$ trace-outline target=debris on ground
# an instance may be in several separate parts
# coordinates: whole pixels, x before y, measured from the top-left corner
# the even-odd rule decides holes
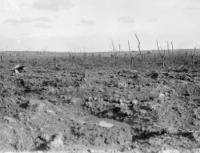
[[[26,67],[22,65],[18,64],[16,66],[12,68],[12,72],[13,71],[17,74],[19,74],[23,72],[25,72]]]
[[[98,65],[87,69],[81,63],[77,64],[64,60],[56,60],[56,64],[48,58],[48,62],[46,59],[32,60],[24,60],[20,65],[18,59],[10,64],[17,64],[12,70],[16,73],[23,73],[25,66],[31,68],[31,72],[23,75],[12,75],[3,67],[1,68],[0,83],[0,150],[17,151],[38,151],[45,152],[55,150],[64,150],[71,147],[71,152],[78,152],[85,147],[85,152],[97,152],[98,148],[106,153],[113,152],[127,151],[134,152],[164,153],[171,150],[177,152],[182,149],[197,148],[200,146],[200,136],[199,132],[200,122],[200,71],[189,71],[189,68],[181,67],[174,69],[156,70],[119,68]],[[55,70],[55,65],[60,68]],[[82,148],[79,150],[75,149]]]

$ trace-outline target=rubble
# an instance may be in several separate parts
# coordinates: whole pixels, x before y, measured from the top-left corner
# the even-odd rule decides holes
[[[87,69],[81,64],[76,64],[68,63],[68,61],[56,60],[59,69],[55,69],[55,65],[49,59],[49,64],[45,64],[46,60],[41,59],[35,64],[39,67],[34,67],[30,73],[23,73],[24,72],[26,68],[31,66],[31,62],[24,60],[23,62],[15,61],[10,64],[16,64],[12,71],[17,74],[21,73],[25,75],[12,75],[3,66],[2,68],[0,88],[1,92],[0,103],[0,148],[8,148],[14,151],[24,151],[28,150],[45,152],[53,150],[64,149],[68,147],[75,148],[79,146],[87,147],[86,153],[89,147],[91,152],[95,152],[95,147],[100,149],[108,148],[125,151],[146,152],[165,152],[169,151],[167,147],[163,150],[163,146],[169,146],[169,148],[174,148],[179,149],[199,147],[200,141],[199,135],[200,119],[200,75],[199,71],[190,71],[189,68],[177,68],[177,70],[152,70],[134,70],[123,68],[116,70],[116,68],[99,66],[97,69]]]
[[[16,66],[12,68],[12,72],[13,71],[17,74],[19,74],[23,72],[25,72],[26,67],[22,65],[18,64]]]

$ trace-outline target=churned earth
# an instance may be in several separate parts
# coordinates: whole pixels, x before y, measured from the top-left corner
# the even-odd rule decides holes
[[[47,65],[40,59],[32,61],[23,59],[25,60],[13,60],[4,64],[0,68],[0,150],[5,151],[52,151],[87,152],[164,152],[171,149],[175,152],[178,150],[189,150],[199,148],[200,143],[200,71],[182,66],[160,70],[156,69],[116,68],[103,66],[82,67],[66,60],[65,63],[55,63],[49,59]],[[27,69],[19,75],[10,70],[17,64],[25,65]]]

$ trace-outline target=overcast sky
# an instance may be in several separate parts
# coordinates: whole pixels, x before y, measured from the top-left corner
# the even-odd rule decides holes
[[[41,50],[64,51],[106,51],[112,49],[112,40],[117,47],[119,43],[124,51],[128,49],[127,41],[130,40],[132,50],[137,48],[137,42],[134,36],[136,32],[141,41],[142,49],[152,49],[156,48],[156,40],[158,40],[162,48],[166,48],[166,41],[173,41],[176,48],[189,48],[200,47],[200,0],[0,0],[0,49],[17,50]]]

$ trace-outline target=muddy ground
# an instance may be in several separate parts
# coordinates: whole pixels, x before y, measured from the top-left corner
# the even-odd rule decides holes
[[[200,72],[197,68],[193,69],[186,66],[179,66],[174,68],[158,69],[118,68],[110,66],[95,66],[95,63],[85,67],[66,59],[63,63],[55,62],[55,59],[29,59],[24,58],[5,61],[0,68],[0,150],[17,151],[39,151],[63,150],[66,148],[73,148],[108,149],[114,149],[120,152],[136,150],[142,152],[158,152],[164,148],[183,149],[191,149],[198,148],[200,144]],[[10,69],[17,64],[26,65],[26,71],[19,74],[16,74]],[[85,149],[89,152],[93,151]]]

